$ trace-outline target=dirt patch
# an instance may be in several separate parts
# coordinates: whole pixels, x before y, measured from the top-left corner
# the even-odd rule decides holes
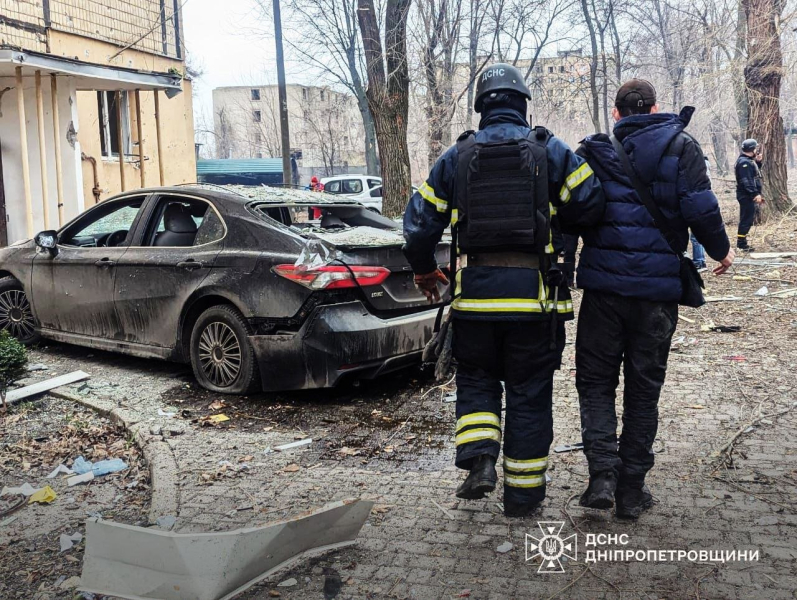
[[[71,598],[80,573],[85,540],[76,541],[71,549],[61,551],[59,536],[85,535],[85,519],[99,517],[121,523],[144,525],[149,506],[150,492],[150,475],[138,449],[124,430],[87,409],[60,399],[46,397],[40,400],[11,407],[8,417],[0,418],[0,486],[16,487],[28,482],[36,489],[49,484],[58,497],[49,504],[24,504],[11,514],[0,518],[0,597],[27,599]],[[48,480],[47,475],[60,464],[71,466],[75,458],[82,455],[88,462],[120,457],[129,466],[126,470],[96,478],[91,483],[68,487],[65,474]],[[0,511],[17,503],[18,496],[5,496],[0,501]]]

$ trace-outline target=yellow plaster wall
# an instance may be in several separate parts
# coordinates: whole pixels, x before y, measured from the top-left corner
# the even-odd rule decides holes
[[[164,181],[166,185],[196,181],[196,164],[195,157],[191,81],[183,80],[183,92],[170,100],[160,92],[160,105],[163,149],[164,153]],[[52,30],[50,39],[51,53],[92,63],[159,72],[184,71],[184,62],[130,49],[123,51],[118,57],[108,60],[120,49],[112,44]],[[101,151],[99,116],[95,91],[77,91],[78,121],[78,139],[83,153],[96,159],[102,200],[122,191],[118,159],[103,159]],[[147,186],[159,186],[157,142],[155,122],[154,91],[141,91],[142,117],[145,157],[145,182]],[[82,161],[85,203],[87,207],[95,204],[92,189],[94,185],[92,167],[89,161]],[[126,190],[141,188],[140,171],[137,165],[125,164]],[[131,91],[130,100],[132,139],[137,142],[135,104]],[[135,144],[133,154],[137,153],[139,147]]]

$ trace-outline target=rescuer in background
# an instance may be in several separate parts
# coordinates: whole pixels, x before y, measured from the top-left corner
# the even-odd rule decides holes
[[[758,206],[763,203],[762,191],[763,187],[760,170],[763,160],[760,146],[755,139],[747,139],[742,143],[741,152],[735,166],[735,171],[737,186],[737,200],[740,205],[740,216],[737,237],[737,248],[746,251],[753,251],[748,242],[748,234],[754,223]]]

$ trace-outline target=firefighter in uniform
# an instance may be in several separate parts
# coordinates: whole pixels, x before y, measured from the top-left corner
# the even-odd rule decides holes
[[[586,227],[602,218],[604,202],[600,185],[585,161],[543,127],[531,128],[525,116],[530,93],[518,68],[499,62],[482,71],[476,83],[475,109],[481,116],[478,132],[467,131],[438,159],[426,181],[412,197],[404,217],[405,254],[415,274],[415,284],[432,300],[438,300],[448,280],[435,260],[435,247],[450,224],[460,263],[453,285],[453,355],[457,361],[456,466],[471,472],[455,492],[459,498],[477,499],[494,490],[497,483],[496,465],[503,437],[504,507],[506,516],[528,516],[545,497],[549,447],[552,441],[552,392],[554,371],[559,368],[565,343],[564,322],[573,318],[573,306],[565,280],[556,265],[558,220],[575,227]],[[506,416],[502,437],[501,416],[503,390],[506,394]]]
[[[737,200],[740,205],[740,217],[737,236],[737,248],[746,251],[754,250],[748,244],[748,234],[755,220],[758,207],[763,201],[762,192],[762,183],[760,171],[762,160],[758,143],[755,139],[747,139],[742,143],[741,154],[737,160],[735,167],[735,172],[737,184]]]

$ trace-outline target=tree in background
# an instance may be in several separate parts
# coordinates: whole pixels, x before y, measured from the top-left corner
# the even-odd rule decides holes
[[[364,51],[368,81],[366,93],[370,109],[374,119],[383,179],[383,212],[391,217],[400,215],[405,208],[411,193],[411,177],[409,155],[407,143],[407,125],[409,101],[409,77],[407,47],[407,20],[411,0],[387,0],[384,13],[384,47],[380,31],[380,19],[372,0],[358,0],[358,17]]]
[[[300,35],[288,39],[288,44],[305,60],[319,70],[320,74],[347,88],[356,98],[365,133],[364,150],[368,174],[379,175],[380,170],[374,121],[366,98],[365,71],[363,50],[359,34],[357,16],[357,0],[288,0],[286,6],[289,16],[288,25]],[[270,0],[257,0],[266,3]]]
[[[780,213],[791,209],[793,205],[787,190],[787,159],[784,134],[784,126],[780,111],[781,86],[784,72],[780,33],[780,19],[785,4],[785,0],[742,0],[746,18],[746,30],[748,54],[744,74],[748,94],[749,112],[747,127],[747,136],[757,139],[764,147],[765,159],[762,171],[764,186],[765,208],[771,213]]]
[[[428,162],[430,169],[442,153],[451,143],[451,126],[453,91],[453,80],[459,49],[459,40],[462,21],[462,0],[424,0],[417,3],[421,24],[422,51],[421,58],[426,84],[426,113],[429,131]]]

